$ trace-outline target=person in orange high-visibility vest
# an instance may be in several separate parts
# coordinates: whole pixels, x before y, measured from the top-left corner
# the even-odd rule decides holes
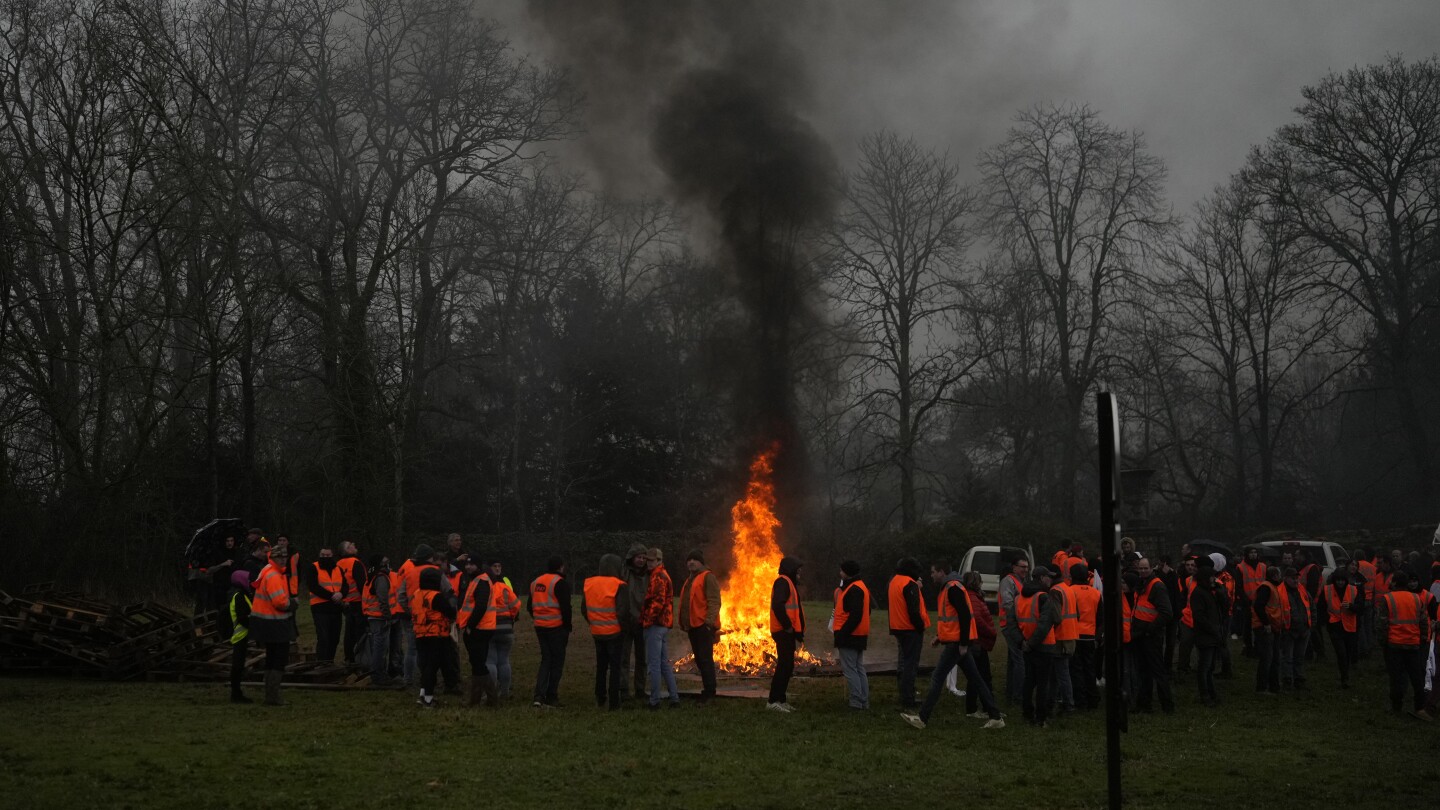
[[[1236,568],[1236,576],[1238,580],[1240,601],[1237,608],[1243,616],[1250,617],[1257,589],[1266,580],[1267,565],[1259,560],[1259,548],[1251,547],[1244,550],[1244,557]],[[1242,646],[1242,655],[1255,658],[1256,654],[1253,622],[1245,621],[1241,623]]]
[[[563,672],[569,635],[572,628],[571,586],[565,576],[565,560],[558,556],[552,556],[547,562],[546,572],[531,582],[527,609],[533,620],[540,649],[540,661],[532,705],[536,708],[559,708],[558,688]]]
[[[1025,719],[1034,726],[1043,727],[1048,725],[1052,699],[1052,673],[1057,645],[1057,630],[1061,620],[1062,598],[1050,592],[1054,574],[1044,565],[1037,565],[1015,604],[1016,618],[1024,641],[1025,667],[1024,695],[1022,705]]]
[[[1358,634],[1359,616],[1364,609],[1363,590],[1353,582],[1348,568],[1336,567],[1320,595],[1326,604],[1325,613],[1342,689],[1350,689],[1350,672],[1358,658]]]
[[[1170,590],[1161,578],[1152,571],[1149,559],[1142,558],[1134,563],[1134,570],[1138,577],[1132,622],[1132,636],[1135,646],[1137,668],[1135,710],[1140,714],[1152,712],[1152,693],[1158,697],[1161,710],[1168,714],[1173,712],[1175,704],[1164,657],[1166,627],[1173,622],[1175,610],[1170,599]]]
[[[667,694],[672,708],[678,707],[680,703],[673,662],[667,651],[668,635],[674,624],[674,596],[673,581],[663,563],[663,551],[653,547],[647,550],[646,560],[650,573],[640,619],[644,641],[649,687],[648,707],[652,710],[658,710],[663,694]]]
[[[1280,661],[1279,650],[1280,636],[1288,629],[1289,621],[1287,600],[1281,590],[1281,569],[1275,566],[1267,568],[1265,581],[1258,586],[1251,601],[1250,616],[1257,658],[1256,683],[1257,693],[1278,695],[1280,691]]]
[[[627,583],[622,577],[622,560],[617,554],[605,554],[599,560],[598,575],[585,579],[582,591],[581,612],[590,627],[596,655],[595,692],[597,706],[617,710],[621,707],[624,685],[622,646],[625,640],[622,627],[629,619],[630,604]]]
[[[975,604],[962,581],[962,576],[943,561],[931,564],[930,578],[941,588],[936,601],[936,637],[933,644],[941,647],[940,658],[932,674],[930,686],[918,712],[902,712],[901,717],[905,722],[918,729],[926,728],[951,672],[958,666],[967,677],[967,698],[973,693],[987,720],[984,729],[1000,729],[1006,726],[986,679],[980,671],[973,651],[981,642],[975,610]],[[975,572],[968,572],[966,577],[976,577]]]
[[[496,613],[496,627],[487,657],[487,668],[496,681],[499,699],[503,701],[510,698],[513,674],[510,659],[515,637],[515,621],[519,614],[520,602],[508,578],[504,575],[502,562],[492,560],[488,568],[488,575],[492,584],[492,606]]]
[[[1061,619],[1056,631],[1056,642],[1052,672],[1053,700],[1058,706],[1058,715],[1064,715],[1074,711],[1076,705],[1070,671],[1070,664],[1079,636],[1079,618],[1077,608],[1070,590],[1071,584],[1067,574],[1051,571],[1055,578],[1051,590],[1051,596],[1059,601]],[[1074,565],[1065,568],[1070,570]]]
[[[337,565],[342,574],[343,586],[343,598],[342,611],[344,618],[344,628],[341,636],[344,661],[348,664],[354,664],[356,651],[361,639],[365,637],[368,627],[368,621],[363,612],[363,594],[368,575],[367,566],[359,559],[357,545],[352,541],[346,540],[339,543]]]
[[[493,707],[498,705],[498,689],[487,665],[487,657],[490,643],[495,631],[497,620],[492,599],[492,583],[481,561],[473,555],[466,555],[461,564],[471,577],[465,589],[456,619],[463,634],[462,638],[471,669],[467,695],[467,705],[474,706],[484,701],[485,705]]]
[[[1214,709],[1219,700],[1214,680],[1214,674],[1219,657],[1218,653],[1228,635],[1225,588],[1214,580],[1214,561],[1203,555],[1195,558],[1185,611],[1191,618],[1190,626],[1192,643],[1199,652],[1196,670],[1198,695],[1203,705]]]
[[[420,673],[420,694],[417,703],[425,708],[434,708],[437,704],[435,697],[438,675],[446,655],[445,645],[453,646],[451,627],[456,615],[456,608],[452,596],[444,587],[444,578],[437,566],[429,565],[420,568],[412,598],[410,613],[415,635]]]
[[[1196,583],[1198,560],[1196,555],[1189,555],[1181,560],[1177,593],[1177,608],[1180,613],[1177,644],[1178,660],[1175,671],[1186,675],[1192,671],[1191,660],[1194,647],[1194,621],[1189,605],[1190,595]]]
[[[1430,619],[1425,602],[1419,594],[1409,590],[1410,580],[1407,572],[1400,570],[1393,573],[1390,583],[1390,590],[1378,597],[1377,620],[1376,626],[1377,636],[1384,649],[1386,669],[1389,675],[1391,711],[1397,714],[1401,712],[1408,684],[1413,694],[1413,707],[1409,713],[1417,717],[1425,705],[1424,677],[1430,639]]]
[[[1093,586],[1088,565],[1081,563],[1071,566],[1070,573],[1071,580],[1068,593],[1072,600],[1077,629],[1074,654],[1068,659],[1076,709],[1087,710],[1098,708],[1100,704],[1100,694],[1097,686],[1095,665],[1097,646],[1097,637],[1100,626],[1101,591]]]
[[[1326,634],[1326,606],[1321,592],[1325,584],[1322,566],[1313,561],[1306,549],[1298,549],[1295,555],[1295,565],[1299,572],[1298,580],[1301,587],[1305,589],[1309,602],[1311,611],[1310,622],[1311,626],[1310,637],[1306,640],[1304,654],[1307,661],[1324,661],[1324,641]]]
[[[395,594],[393,589],[388,557],[377,554],[371,555],[365,568],[367,578],[362,590],[362,612],[366,619],[368,628],[371,685],[377,687],[387,687],[390,683],[389,667],[392,629],[395,622]]]
[[[720,628],[721,591],[717,577],[706,567],[703,553],[697,549],[687,554],[686,565],[689,573],[679,592],[679,625],[688,635],[702,684],[699,704],[704,705],[715,697],[717,684],[713,650]]]
[[[805,625],[805,616],[798,592],[798,575],[802,565],[796,558],[783,557],[779,565],[778,575],[772,587],[770,611],[770,631],[776,645],[776,659],[766,709],[787,713],[796,710],[788,701],[788,684],[793,674],[796,649],[804,641]]]
[[[898,561],[887,588],[887,600],[889,632],[896,640],[898,648],[897,663],[897,679],[900,709],[912,711],[920,707],[916,697],[915,681],[923,645],[924,630],[930,626],[930,618],[925,608],[920,586],[920,564],[916,559],[907,557]]]
[[[342,628],[345,577],[331,548],[321,548],[316,560],[310,564],[307,586],[309,593],[309,603],[316,635],[315,653],[317,662],[334,662]]]
[[[1377,570],[1373,561],[1374,553],[1370,547],[1364,546],[1354,556],[1354,563],[1363,582],[1360,587],[1363,591],[1365,608],[1360,617],[1358,633],[1358,645],[1360,657],[1366,658],[1375,646],[1377,641],[1375,630],[1376,613],[1379,608],[1375,601],[1375,579]]]
[[[1310,635],[1311,607],[1308,593],[1300,583],[1297,567],[1289,566],[1282,569],[1283,582],[1280,591],[1285,601],[1288,619],[1287,627],[1280,637],[1281,684],[1283,688],[1301,690],[1306,689],[1303,671],[1304,653]]]
[[[295,637],[292,619],[295,601],[291,596],[289,582],[285,572],[288,556],[273,546],[269,553],[269,562],[261,571],[258,579],[252,583],[254,592],[247,634],[256,644],[263,645],[266,653],[264,682],[265,686],[265,705],[284,706],[280,693],[284,670],[288,662],[290,646]]]
[[[864,667],[864,652],[868,645],[872,601],[869,590],[860,576],[860,566],[855,560],[845,560],[840,565],[841,582],[834,595],[834,612],[833,625],[834,643],[846,681],[849,708],[863,710],[869,708],[869,691],[868,676]]]

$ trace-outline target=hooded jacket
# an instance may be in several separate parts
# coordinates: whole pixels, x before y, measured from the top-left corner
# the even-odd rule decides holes
[[[1048,590],[1038,579],[1027,579],[1021,592],[1023,596],[1037,598],[1039,606],[1039,618],[1035,631],[1025,643],[1026,651],[1034,650],[1050,654],[1059,654],[1059,644],[1044,644],[1043,640],[1049,635],[1051,629],[1058,626],[1061,620],[1059,601],[1050,597]]]
[[[648,550],[643,544],[634,543],[629,548],[625,557],[621,562],[623,573],[615,574],[626,582],[629,620],[621,619],[621,626],[624,631],[639,632],[639,619],[643,610],[645,595],[649,585],[650,573],[647,566],[643,565],[637,570],[631,563],[635,556],[647,554]]]

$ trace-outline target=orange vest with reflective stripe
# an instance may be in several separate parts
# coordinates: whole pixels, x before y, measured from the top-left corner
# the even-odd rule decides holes
[[[497,629],[507,629],[513,627],[513,621],[519,614],[519,601],[511,588],[504,580],[500,581],[492,581],[491,594],[491,609],[495,612],[497,621]]]
[[[1247,561],[1242,561],[1237,566],[1241,576],[1241,584],[1242,590],[1247,599],[1254,602],[1254,595],[1261,583],[1265,582],[1266,566],[1263,562],[1257,562],[1253,568]]]
[[[792,579],[785,575],[781,575],[777,578],[784,581],[788,587],[789,594],[786,599],[785,610],[794,632],[804,632],[804,617],[803,608],[798,597],[798,591]],[[782,631],[781,623],[776,619],[772,608],[770,618],[770,628],[772,633]]]
[[[1151,593],[1156,586],[1165,587],[1158,577],[1152,577],[1147,585],[1139,592],[1134,606],[1133,615],[1134,621],[1147,622],[1156,622],[1159,617],[1158,610],[1151,600]]]
[[[554,594],[554,588],[562,578],[559,574],[548,573],[536,578],[532,583],[530,591],[533,621],[537,628],[556,628],[564,625],[559,603]]]
[[[1072,595],[1071,585],[1061,582],[1051,589],[1052,596],[1058,592],[1061,600],[1061,620],[1056,631],[1056,637],[1058,641],[1077,641],[1080,635],[1078,610]]]
[[[930,618],[921,598],[916,599],[920,610],[920,619],[918,627],[914,617],[909,616],[908,608],[903,595],[904,588],[911,584],[915,584],[918,590],[919,586],[918,580],[899,574],[892,576],[887,589],[889,630],[922,630],[930,626]]]
[[[691,628],[699,627],[704,625],[708,612],[708,601],[705,594],[705,578],[710,575],[710,571],[705,569],[691,576],[683,588],[688,588],[689,594],[688,621]]]
[[[474,578],[469,585],[457,617],[460,624],[463,628],[470,628],[470,621],[477,609],[483,610],[484,614],[477,625],[472,629],[481,630],[494,630],[496,626],[496,615],[492,607],[493,601],[487,597],[486,605],[480,606],[475,605],[476,590],[479,583],[483,581],[489,583],[489,576],[483,573]]]
[[[312,564],[316,572],[317,581],[320,586],[334,593],[341,593],[343,584],[343,574],[338,564],[328,571],[324,570],[318,561]],[[309,602],[311,606],[326,604],[331,601],[311,594]]]
[[[1132,639],[1132,625],[1134,609],[1129,600],[1122,595],[1120,600],[1122,616],[1122,643],[1130,643]]]
[[[837,632],[849,619],[849,614],[844,610],[843,605],[844,596],[853,588],[859,588],[863,596],[861,613],[858,624],[851,635],[857,637],[863,637],[868,636],[870,628],[871,595],[863,581],[857,579],[845,588],[840,588],[835,591],[834,627]]]
[[[461,583],[463,575],[463,571],[457,570],[445,576],[448,581],[449,581],[451,592],[457,595],[462,594]]]
[[[1039,594],[1029,597],[1021,595],[1016,597],[1016,617],[1024,639],[1029,640],[1035,633],[1038,628],[1040,617],[1040,605]],[[1046,645],[1053,645],[1056,641],[1056,627],[1052,625],[1042,643]]]
[[[1008,627],[1012,623],[1013,617],[1007,615],[1003,610],[1003,606],[998,603],[998,590],[997,593],[997,609],[1000,610],[1000,626],[1003,628]],[[1012,572],[1005,577],[1014,581],[1016,598],[1023,592],[1024,582]]]
[[[1233,577],[1228,570],[1219,574],[1216,578],[1225,588],[1227,595],[1227,604],[1225,607],[1225,614],[1233,612],[1235,604],[1235,591],[1236,585]]]
[[[1258,586],[1270,590],[1270,597],[1265,610],[1271,627],[1278,630],[1289,629],[1289,608],[1288,601],[1281,587],[1267,581]],[[1251,615],[1252,627],[1259,627],[1263,626],[1252,608]]]
[[[415,564],[412,560],[407,560],[400,570],[401,579],[405,588],[406,603],[404,607],[406,612],[413,612],[414,606],[419,589],[419,581],[422,570],[428,568],[439,568],[432,563]]]
[[[361,588],[356,585],[354,571],[358,558],[354,556],[340,557],[337,563],[337,567],[342,573],[345,586],[343,601],[347,603],[362,602]]]
[[[365,616],[373,618],[385,618],[397,612],[396,605],[395,577],[392,573],[387,575],[387,582],[388,586],[386,602],[382,604],[374,593],[374,587],[379,574],[371,571],[371,578],[367,581],[363,595],[363,612]]]
[[[1069,594],[1074,601],[1076,613],[1078,617],[1079,637],[1083,639],[1095,637],[1098,623],[1098,611],[1102,596],[1099,590],[1088,584],[1069,586]]]
[[[1193,629],[1193,615],[1191,610],[1189,597],[1193,592],[1195,585],[1195,578],[1187,576],[1182,578],[1179,583],[1180,588],[1181,600],[1183,604],[1183,608],[1181,612],[1181,621],[1184,626],[1189,627]]]
[[[586,579],[583,588],[587,618],[593,636],[602,637],[612,636],[621,632],[618,616],[617,594],[619,589],[625,584],[623,580],[612,576],[594,576]]]
[[[960,632],[958,614],[950,599],[950,591],[954,588],[960,588],[963,598],[968,599],[968,594],[960,583],[954,580],[948,580],[942,588],[937,599],[937,639],[943,643],[954,643],[960,640]],[[973,611],[970,615],[968,640],[973,643],[979,639]]]
[[[1378,597],[1387,594],[1391,591],[1390,583],[1393,577],[1393,573],[1389,574],[1377,570],[1374,579],[1374,594]]]
[[[441,596],[439,591],[431,590],[417,591],[416,597],[412,603],[412,619],[416,638],[441,637],[448,635],[450,631],[450,619],[432,607],[435,599]]]
[[[1069,559],[1069,554],[1068,549],[1063,549],[1056,552],[1051,559],[1051,564],[1057,568],[1061,567],[1064,563],[1065,560]]]
[[[1355,587],[1345,582],[1340,590],[1333,583],[1325,586],[1323,591],[1326,602],[1329,623],[1341,623],[1343,631],[1352,633],[1357,631],[1357,617],[1352,605],[1354,594],[1349,592]]]
[[[287,579],[284,573],[271,562],[263,568],[254,586],[254,596],[252,602],[252,615],[267,619],[276,619],[285,618],[288,614],[287,608],[290,598]]]
[[[1419,645],[1428,638],[1428,622],[1422,602],[1418,594],[1407,591],[1395,591],[1383,595],[1383,600],[1387,607],[1388,622],[1387,639],[1390,644],[1399,645]]]

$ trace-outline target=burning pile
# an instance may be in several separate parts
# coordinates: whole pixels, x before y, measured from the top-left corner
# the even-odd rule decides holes
[[[773,445],[752,461],[746,495],[732,507],[733,564],[722,592],[721,624],[723,631],[713,650],[717,668],[730,672],[757,673],[774,660],[774,643],[770,635],[770,607],[771,591],[782,555],[774,534],[781,524],[774,514],[775,498],[772,480],[774,460],[779,447]],[[814,657],[802,650],[797,652],[797,661],[819,664]]]

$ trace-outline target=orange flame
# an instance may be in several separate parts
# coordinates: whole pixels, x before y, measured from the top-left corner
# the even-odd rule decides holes
[[[782,523],[774,515],[775,497],[772,481],[774,460],[779,445],[773,445],[755,458],[750,467],[750,478],[744,497],[732,507],[733,565],[722,591],[721,606],[722,634],[714,646],[714,658],[718,669],[733,672],[756,673],[773,663],[775,645],[770,633],[770,605],[771,591],[782,556],[775,536]],[[797,660],[820,663],[803,650],[797,652]]]

